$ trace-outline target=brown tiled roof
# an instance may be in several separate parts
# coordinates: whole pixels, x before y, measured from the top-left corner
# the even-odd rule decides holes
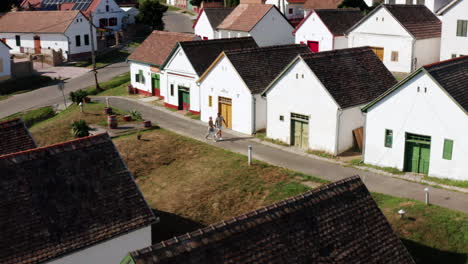
[[[436,38],[441,36],[441,26],[442,24],[435,14],[430,11],[425,5],[408,5],[404,4],[402,5],[383,5],[416,39]]]
[[[274,6],[267,4],[239,4],[224,20],[217,28],[220,29],[239,31],[246,32],[250,32],[254,27]]]
[[[333,35],[338,36],[344,35],[346,31],[363,18],[364,14],[358,9],[350,8],[341,8],[337,9],[320,9],[314,10],[327,27]]]
[[[2,155],[21,151],[29,149],[36,148],[36,145],[34,141],[24,123],[21,119],[12,119],[4,122],[0,122],[0,155]]]
[[[367,103],[373,100],[395,85],[397,81],[391,73],[369,47],[361,47],[357,48],[345,49],[302,55],[301,56],[320,81],[339,105],[342,108],[351,107]]]
[[[68,28],[80,11],[22,11],[18,12],[9,12],[0,17],[0,32],[23,33],[64,33]]]
[[[463,56],[465,57],[461,57],[424,66],[423,67],[450,95],[468,114],[468,56]]]
[[[342,2],[344,0],[306,0],[305,4],[304,5],[304,9],[309,9],[307,10],[316,9],[333,9],[338,8],[338,7]]]
[[[253,94],[261,93],[294,58],[303,53],[309,53],[310,51],[306,45],[301,45],[294,44],[290,45],[286,45],[265,47],[252,49],[226,51],[225,54]]]
[[[180,42],[180,45],[195,70],[200,77],[208,68],[219,55],[221,52],[229,50],[240,50],[250,48],[257,48],[258,46],[252,37],[244,37],[242,38],[216,39],[209,40],[205,40],[191,41]]]
[[[213,28],[217,28],[223,21],[234,9],[235,8],[204,8],[204,11],[210,23]]]
[[[195,34],[160,31],[153,31],[145,40],[140,46],[138,46],[128,58],[128,60],[146,63],[157,66],[161,66],[170,54],[176,44],[181,41],[187,41],[195,39]]]
[[[366,263],[405,264],[414,263],[410,255],[389,224],[358,175],[319,188],[303,194],[211,226],[159,243],[147,248],[129,253],[136,264],[171,264],[175,263],[208,264],[234,263],[238,264],[255,263],[293,263],[297,264]]]
[[[107,133],[50,146],[1,156],[0,157],[1,182],[0,187],[0,227],[2,238],[0,242],[0,264],[27,264],[44,263],[52,259],[89,247],[93,245],[150,225],[155,221],[155,217],[148,206],[110,138]]]

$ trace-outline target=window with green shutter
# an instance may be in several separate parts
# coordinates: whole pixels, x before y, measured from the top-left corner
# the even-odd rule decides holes
[[[463,37],[467,37],[468,25],[468,20],[457,20],[457,31],[456,36]]]
[[[392,148],[393,138],[393,132],[392,130],[386,129],[385,132],[385,147],[390,148]]]
[[[450,160],[452,160],[453,142],[453,140],[447,139],[444,140],[443,155],[443,159]]]
[[[138,84],[140,81],[140,75],[139,74],[135,74],[135,80]]]

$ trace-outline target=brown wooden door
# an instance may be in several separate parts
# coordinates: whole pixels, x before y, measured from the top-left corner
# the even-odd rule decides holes
[[[40,37],[38,36],[34,36],[34,44],[35,54],[41,54],[41,46]]]
[[[371,48],[373,51],[378,57],[382,62],[384,58],[384,48],[376,47],[371,47]]]
[[[218,111],[220,112],[224,119],[226,123],[227,128],[232,128],[232,100],[229,98],[221,97],[220,96],[218,100],[219,102]]]

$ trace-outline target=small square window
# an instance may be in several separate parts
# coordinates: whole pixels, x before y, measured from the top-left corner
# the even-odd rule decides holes
[[[393,131],[388,129],[386,129],[385,132],[385,147],[390,148],[392,148],[393,140]]]
[[[457,54],[452,54],[451,57],[452,59],[457,57]]]
[[[399,54],[398,51],[392,51],[391,54],[391,61],[394,62],[398,62],[399,58]]]
[[[280,115],[279,118],[280,121],[284,121],[284,116],[282,115]]]

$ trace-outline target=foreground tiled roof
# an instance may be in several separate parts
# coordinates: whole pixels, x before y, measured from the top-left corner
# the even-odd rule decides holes
[[[144,249],[129,253],[137,264],[171,264],[175,263],[210,264],[234,263],[238,264],[253,263],[317,264],[346,263],[362,263],[409,264],[414,262],[408,252],[391,227],[359,177],[355,176],[322,187],[303,194],[234,218],[160,243]]]
[[[297,55],[310,52],[309,48],[305,45],[288,45],[274,46],[251,49],[224,52],[226,56],[235,68],[253,94],[261,93],[277,76]]]
[[[235,8],[204,8],[204,11],[210,23],[213,28],[217,28],[221,23],[234,9]]]
[[[338,8],[338,7],[342,2],[344,0],[306,0],[305,4],[304,5],[304,9],[309,9],[307,10],[316,9],[333,9]]]
[[[258,47],[258,46],[252,37],[244,37],[242,38],[218,39],[206,40],[190,41],[180,42],[180,46],[181,46],[185,54],[194,68],[198,75],[201,76],[208,68],[219,55],[221,52],[229,50],[238,50],[250,48],[254,48]]]
[[[413,35],[416,39],[420,39],[440,37],[441,35],[441,26],[442,24],[435,14],[430,11],[425,5],[408,5],[405,4],[401,5],[384,5],[387,10]]]
[[[0,17],[0,32],[23,33],[64,33],[68,28],[80,11],[23,11],[19,12],[9,12]]]
[[[346,31],[356,24],[360,20],[364,17],[363,13],[359,9],[349,8],[342,8],[338,9],[319,9],[315,10],[315,11],[333,35],[338,36],[344,35]]]
[[[239,4],[224,20],[217,28],[219,29],[232,30],[246,32],[250,32],[254,27],[274,6],[266,4]]]
[[[52,259],[89,247],[93,245],[150,225],[155,221],[155,217],[148,206],[110,138],[107,133],[50,146],[29,150],[0,157],[1,180],[0,185],[0,227],[2,238],[0,242],[0,264],[23,264],[44,263]]]
[[[195,39],[195,34],[160,31],[153,31],[145,40],[141,45],[137,47],[134,51],[128,58],[128,60],[136,61],[158,66],[162,65],[166,59],[170,54],[176,44],[181,41],[187,41]]]
[[[458,58],[445,61],[424,66],[423,68],[446,90],[455,101],[468,113],[468,56]]]
[[[0,122],[0,155],[8,154],[34,148],[37,146],[34,141],[24,123],[21,119],[12,119],[4,122]]]
[[[335,100],[341,108],[345,108],[359,105],[367,103],[378,97],[398,82],[369,47],[358,47],[360,48],[345,49],[302,55],[301,56],[306,63]]]

